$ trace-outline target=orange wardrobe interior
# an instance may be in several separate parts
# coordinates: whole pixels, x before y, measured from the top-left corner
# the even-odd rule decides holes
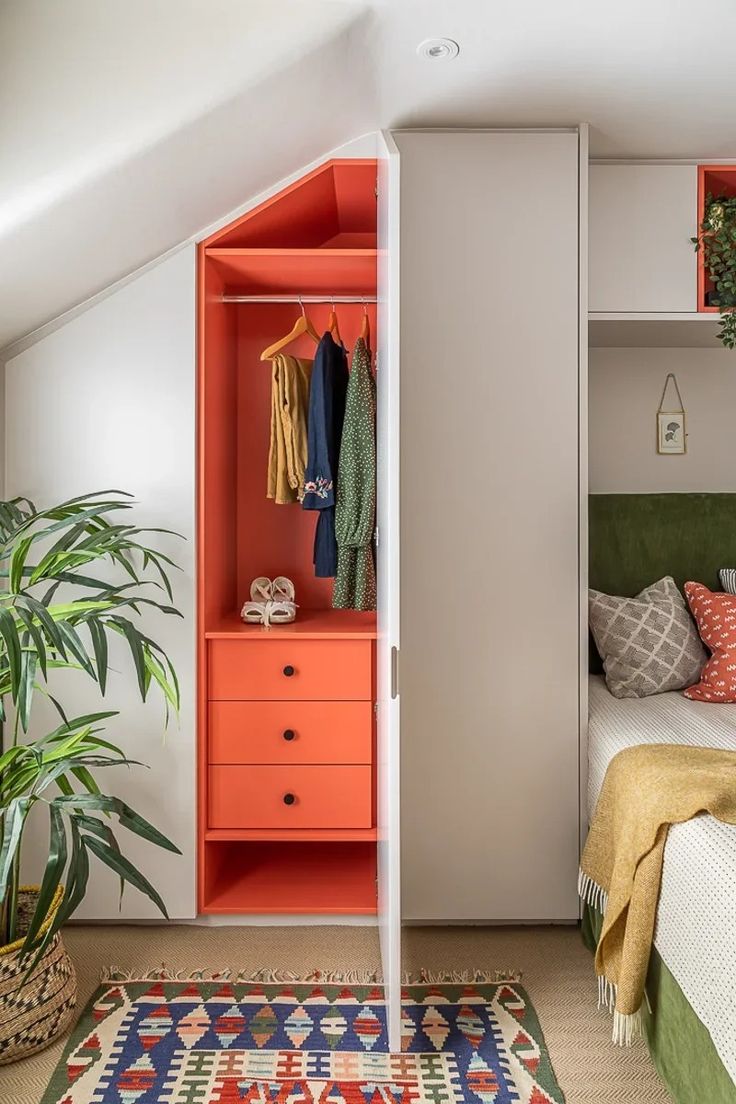
[[[698,166],[698,232],[701,233],[708,196],[733,198],[736,194],[736,168],[732,165],[703,164]],[[719,308],[708,304],[708,296],[713,290],[713,283],[705,268],[703,253],[701,249],[698,254],[697,307],[698,312],[718,312]]]
[[[317,513],[266,499],[266,478],[270,428],[271,365],[260,361],[261,350],[290,331],[300,312],[297,296],[320,296],[326,302],[305,307],[319,334],[325,330],[332,296],[354,297],[355,302],[336,305],[340,332],[350,357],[367,309],[375,348],[376,306],[360,300],[376,297],[376,161],[331,160],[206,240],[199,246],[198,698],[198,904],[201,913],[371,913],[376,911],[375,713],[375,614],[331,609],[332,580],[315,579],[311,557]],[[244,624],[238,615],[254,577],[285,575],[294,582],[298,607],[295,623],[272,628]],[[305,335],[287,349],[295,355],[313,357],[316,345]],[[295,302],[232,302],[237,296],[290,298]]]

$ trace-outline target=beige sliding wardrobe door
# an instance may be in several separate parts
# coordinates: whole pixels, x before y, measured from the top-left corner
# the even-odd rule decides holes
[[[401,169],[400,229],[401,375],[401,775],[402,907],[404,920],[573,920],[577,917],[579,596],[578,537],[578,131],[397,132]]]

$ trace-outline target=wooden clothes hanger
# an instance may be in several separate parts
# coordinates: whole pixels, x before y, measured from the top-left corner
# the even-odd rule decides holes
[[[319,345],[320,339],[319,335],[306,314],[303,303],[299,299],[299,304],[301,308],[301,313],[290,333],[272,344],[261,353],[260,360],[265,361],[271,359],[294,340],[306,333]]]
[[[363,304],[364,313],[361,328],[360,336],[364,341],[367,348],[370,348],[370,321],[365,300]]]
[[[327,329],[338,344],[342,344],[342,340],[340,334],[338,320],[335,308],[335,304],[333,299],[330,314],[328,318]]]

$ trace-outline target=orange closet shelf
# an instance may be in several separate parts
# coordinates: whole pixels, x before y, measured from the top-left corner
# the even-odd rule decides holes
[[[296,621],[283,625],[273,625],[267,629],[260,625],[245,624],[236,612],[227,616],[205,631],[206,639],[244,639],[260,638],[271,640],[300,638],[305,639],[373,639],[377,637],[376,613],[344,610],[317,610],[298,610]]]
[[[699,234],[705,213],[707,195],[731,197],[736,196],[736,165],[720,165],[707,164],[698,166],[698,230]],[[713,289],[713,284],[705,269],[702,251],[698,251],[697,297],[697,311],[707,313],[719,313],[719,307],[709,305],[706,301],[709,294]]]
[[[316,842],[365,842],[376,841],[378,837],[377,827],[361,829],[218,829],[208,829],[205,833],[205,839],[210,842],[245,841]]]
[[[217,267],[224,282],[226,294],[250,294],[357,295],[373,295],[377,286],[377,249],[311,248],[307,249],[210,247],[206,251],[206,259]]]
[[[248,247],[270,246],[313,247],[348,241],[355,245],[369,237],[374,247],[376,242],[377,180],[377,163],[375,159],[335,159],[327,161],[206,239],[205,245]]]
[[[206,913],[251,913],[298,914],[303,913],[376,914],[376,843],[303,843],[260,842],[217,844],[220,855],[215,871],[207,878],[201,909]]]

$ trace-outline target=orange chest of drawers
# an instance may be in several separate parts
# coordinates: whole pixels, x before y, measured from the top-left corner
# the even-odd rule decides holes
[[[210,642],[208,680],[208,827],[215,830],[284,831],[306,831],[372,829],[374,822],[373,747],[373,641],[261,639],[215,640]]]

